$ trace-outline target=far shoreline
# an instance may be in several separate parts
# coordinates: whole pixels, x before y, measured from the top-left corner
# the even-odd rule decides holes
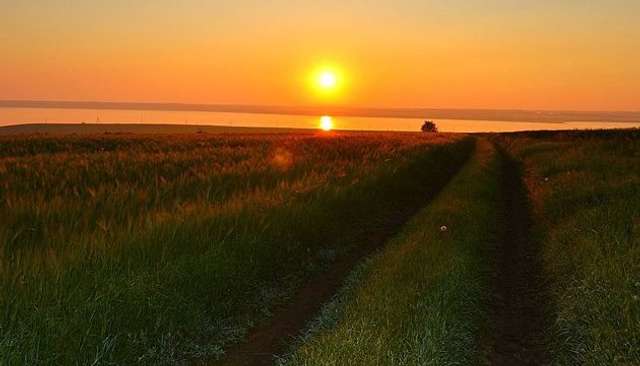
[[[260,127],[201,124],[143,123],[56,123],[23,123],[0,126],[0,137],[23,136],[35,135],[46,136],[91,135],[124,135],[128,134],[149,135],[208,134],[307,134],[329,135],[335,133],[382,134],[423,134],[418,130],[371,130],[337,129],[327,132],[317,128],[275,127]],[[544,133],[604,131],[636,131],[640,129],[634,125],[627,128],[591,128],[541,129],[528,129],[509,131],[483,131],[475,132],[453,131],[441,131],[442,134],[503,134],[540,132]]]
[[[152,102],[75,101],[14,100],[0,100],[0,108],[61,109],[104,110],[164,111],[173,112],[218,112],[233,113],[299,115],[306,116],[329,115],[339,117],[398,118],[417,119],[441,119],[479,121],[530,122],[560,123],[581,122],[621,122],[640,123],[640,111],[573,111],[551,110],[487,109],[426,108],[419,107],[411,108],[353,107],[339,106],[285,106],[263,105],[223,104],[162,103]]]

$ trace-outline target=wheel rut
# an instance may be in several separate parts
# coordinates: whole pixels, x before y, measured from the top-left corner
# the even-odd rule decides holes
[[[498,149],[502,161],[501,188],[503,197],[502,216],[502,224],[504,228],[502,239],[497,245],[495,259],[495,271],[492,277],[492,294],[489,312],[490,332],[487,347],[487,360],[489,365],[546,365],[550,363],[546,340],[546,332],[549,327],[548,314],[549,302],[542,270],[542,261],[539,247],[530,232],[531,220],[527,192],[522,179],[522,169],[519,163],[502,149]]]
[[[273,365],[277,356],[286,352],[293,339],[301,334],[309,322],[315,318],[324,304],[330,301],[343,284],[348,275],[361,260],[383,246],[389,239],[395,235],[408,220],[438,194],[464,165],[475,152],[471,151],[464,162],[442,173],[440,184],[425,192],[423,198],[416,198],[410,205],[394,212],[390,212],[384,223],[365,225],[366,235],[359,238],[361,243],[348,253],[337,259],[330,269],[309,280],[297,292],[289,302],[274,309],[273,315],[269,321],[250,330],[245,341],[229,348],[222,360],[199,364],[228,366],[254,366]]]

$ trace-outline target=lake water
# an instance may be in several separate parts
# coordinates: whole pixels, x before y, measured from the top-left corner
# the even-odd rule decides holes
[[[140,111],[130,110],[104,110],[27,108],[0,108],[0,126],[5,125],[32,123],[151,123],[261,127],[312,128],[319,128],[322,116],[314,116],[205,112]],[[504,132],[530,130],[592,129],[609,128],[625,128],[640,127],[640,122],[576,122],[554,123],[462,120],[439,119],[435,120],[441,132]],[[423,119],[401,118],[344,117],[335,116],[330,118],[335,129],[392,131],[418,131],[422,125]]]

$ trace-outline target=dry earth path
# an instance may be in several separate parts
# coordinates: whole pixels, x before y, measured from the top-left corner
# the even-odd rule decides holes
[[[493,291],[489,314],[490,329],[488,347],[488,361],[490,365],[504,366],[519,365],[549,365],[545,333],[548,328],[548,299],[543,275],[540,249],[530,232],[531,220],[527,192],[522,179],[522,166],[503,150],[499,150],[502,160],[502,175],[501,188],[503,196],[503,205],[502,220],[504,227],[502,241],[496,246],[495,271],[492,279]]]

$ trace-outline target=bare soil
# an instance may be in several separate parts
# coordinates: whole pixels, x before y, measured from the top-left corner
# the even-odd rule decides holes
[[[364,257],[368,255],[385,242],[391,234],[379,232],[372,235],[370,242],[352,251],[334,264],[329,271],[323,273],[305,284],[295,295],[290,302],[275,309],[273,316],[270,321],[251,330],[245,341],[227,350],[225,359],[211,365],[233,365],[237,366],[254,365],[273,365],[276,355],[284,353],[292,342],[305,328],[307,323],[319,313],[323,304],[331,300],[342,285],[347,276],[357,263]]]
[[[531,222],[530,212],[526,189],[522,180],[522,169],[519,163],[502,151],[501,152],[503,166],[502,170],[503,218],[504,228],[502,240],[496,247],[495,268],[492,278],[493,290],[489,313],[489,327],[487,360],[490,365],[546,365],[550,363],[547,347],[545,331],[549,329],[548,322],[549,305],[545,283],[542,273],[542,265],[539,247],[530,232]]]

